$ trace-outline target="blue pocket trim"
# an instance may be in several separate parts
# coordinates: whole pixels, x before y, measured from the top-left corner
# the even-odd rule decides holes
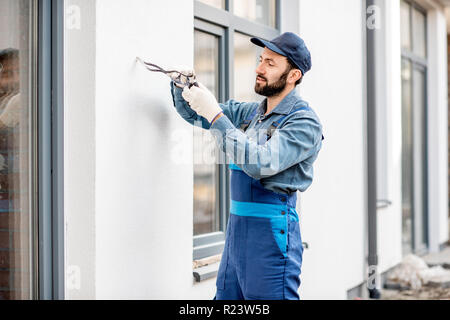
[[[299,217],[297,212],[295,208],[291,208],[289,209],[291,220],[292,220],[296,222],[299,222]]]
[[[232,163],[230,163],[229,168],[230,170],[243,171],[241,168],[239,168],[236,164]]]

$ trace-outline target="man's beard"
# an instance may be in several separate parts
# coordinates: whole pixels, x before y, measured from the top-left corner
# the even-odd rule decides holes
[[[265,86],[259,85],[257,82],[255,85],[255,92],[260,95],[267,97],[277,96],[278,95],[284,90],[286,86],[287,78],[289,71],[285,71],[280,77],[279,80],[272,84],[268,84],[267,79],[263,79],[267,82]]]

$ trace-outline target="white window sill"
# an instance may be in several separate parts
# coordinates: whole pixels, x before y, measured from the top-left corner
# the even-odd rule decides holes
[[[218,255],[210,257],[201,260],[197,260],[193,262],[193,275],[196,281],[199,282],[216,277],[219,269],[221,259],[221,255]]]
[[[193,270],[193,275],[197,283],[198,282],[202,282],[202,281],[216,277],[219,269],[220,263],[221,262],[217,262],[212,264],[198,268]]]

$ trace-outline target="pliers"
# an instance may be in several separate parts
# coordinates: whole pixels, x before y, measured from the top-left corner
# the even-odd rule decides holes
[[[193,86],[199,87],[199,86],[196,80],[196,75],[193,73],[187,74],[183,74],[182,72],[174,70],[165,70],[155,64],[143,61],[141,58],[137,57],[136,60],[139,62],[150,71],[153,72],[160,72],[166,74],[173,81],[177,84],[183,88],[187,86],[189,89]],[[171,78],[173,77],[170,75],[174,73],[179,75],[175,78]]]

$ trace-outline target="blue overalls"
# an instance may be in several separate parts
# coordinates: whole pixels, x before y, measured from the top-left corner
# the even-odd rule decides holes
[[[299,225],[299,219],[296,211],[297,193],[283,195],[264,188],[260,180],[253,179],[233,163],[229,166],[231,170],[231,205],[225,244],[216,282],[217,288],[215,300],[298,300],[303,249]],[[245,131],[256,114],[256,110],[249,118],[245,120],[241,128]],[[285,118],[273,123],[271,129],[275,129]],[[257,141],[262,145],[271,135],[270,129],[265,140]],[[309,107],[296,108],[292,113]]]

